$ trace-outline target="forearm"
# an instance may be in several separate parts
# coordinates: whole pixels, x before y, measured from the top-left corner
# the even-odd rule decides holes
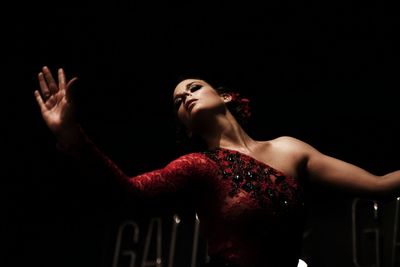
[[[381,176],[380,183],[382,189],[381,193],[385,196],[394,197],[400,197],[400,170],[396,170],[398,171],[391,172],[385,175]]]
[[[118,187],[122,189],[126,189],[129,182],[129,177],[109,158],[98,148],[86,134],[79,124],[74,127],[70,127],[69,130],[60,135],[56,136],[58,140],[57,147],[59,150],[73,158],[91,182],[98,184],[103,184],[107,186]]]
[[[209,167],[214,166],[206,156],[196,153],[184,155],[172,161],[163,168],[151,171],[132,177],[126,175],[103,153],[97,147],[87,136],[80,127],[67,135],[69,139],[63,139],[59,144],[59,148],[66,153],[70,155],[80,164],[82,168],[95,183],[105,185],[112,191],[118,194],[118,200],[121,197],[126,200],[156,198],[183,196],[189,199],[193,196],[195,191],[206,184],[205,177],[213,177],[217,176],[216,169]]]

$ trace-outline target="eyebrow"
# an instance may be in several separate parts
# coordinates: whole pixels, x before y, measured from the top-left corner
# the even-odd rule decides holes
[[[186,90],[189,90],[192,84],[196,82],[197,81],[195,81],[188,83],[186,86]]]
[[[193,86],[191,85],[195,83],[198,81],[194,81],[192,82],[191,82],[187,84],[186,84],[185,88],[186,87],[185,91],[189,91],[191,86]],[[184,94],[182,93],[178,93],[180,94],[176,94],[173,99],[173,101],[177,100],[175,99],[182,95]]]

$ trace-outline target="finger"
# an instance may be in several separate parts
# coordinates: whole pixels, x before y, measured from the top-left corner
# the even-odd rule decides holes
[[[37,102],[40,108],[42,113],[46,111],[47,109],[43,100],[38,90],[35,90],[34,94]]]
[[[58,70],[58,76],[59,86],[60,90],[65,90],[65,76],[64,72],[62,68],[61,68],[59,69]]]
[[[41,71],[38,75],[39,83],[41,89],[42,95],[44,96],[44,100],[45,99],[49,98],[51,94],[48,87],[43,74]]]
[[[43,68],[43,72],[46,82],[47,82],[50,93],[53,94],[57,92],[58,91],[58,87],[56,82],[53,77],[50,71],[47,66],[44,66]]]

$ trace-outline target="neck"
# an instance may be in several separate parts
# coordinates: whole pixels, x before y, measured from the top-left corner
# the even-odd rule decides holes
[[[244,130],[236,120],[231,113],[227,112],[229,113],[222,115],[215,118],[216,122],[211,124],[211,126],[201,131],[200,134],[207,144],[208,148],[210,149],[219,148],[217,147],[227,148],[244,151],[250,151],[256,141],[251,138]],[[210,125],[210,123],[207,124]]]

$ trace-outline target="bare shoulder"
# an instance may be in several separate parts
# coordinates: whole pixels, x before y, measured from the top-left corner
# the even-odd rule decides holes
[[[274,139],[262,142],[262,148],[263,154],[262,158],[272,166],[283,171],[285,173],[289,174],[294,177],[299,177],[302,169],[309,156],[314,149],[310,145],[303,141],[299,139],[289,136],[281,136]]]
[[[285,149],[296,151],[305,151],[314,149],[312,146],[305,142],[301,140],[294,137],[288,136],[281,136],[271,140],[270,141],[272,145]]]
[[[273,149],[273,150],[277,151],[281,153],[285,153],[286,155],[290,155],[302,158],[304,159],[304,158],[316,153],[318,154],[318,150],[316,149],[311,145],[297,138],[289,136],[281,136],[276,138],[269,141],[268,142]]]

